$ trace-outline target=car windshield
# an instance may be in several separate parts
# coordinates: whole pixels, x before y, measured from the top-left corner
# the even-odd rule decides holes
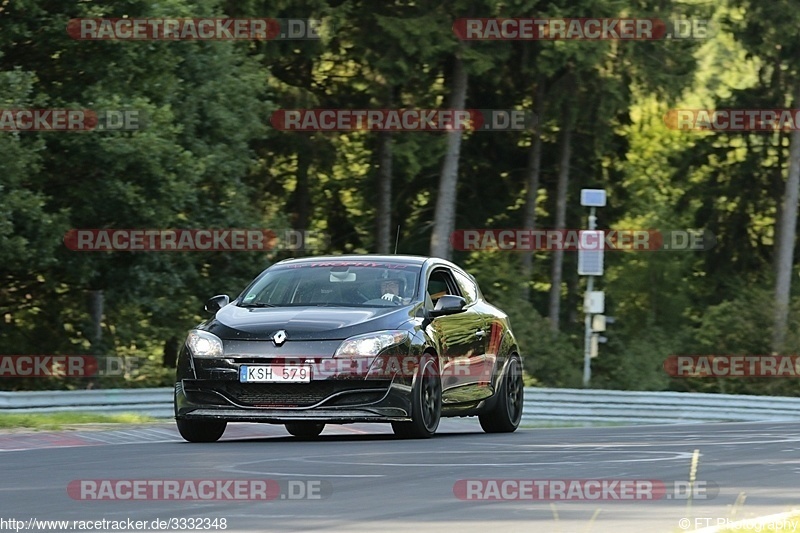
[[[242,307],[311,306],[379,307],[390,307],[409,303],[415,299],[421,267],[413,264],[403,263],[359,261],[318,261],[273,266],[253,282],[240,296],[238,305]]]

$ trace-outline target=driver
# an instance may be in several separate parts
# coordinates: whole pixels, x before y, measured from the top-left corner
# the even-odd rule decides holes
[[[401,280],[396,278],[389,278],[391,279],[386,279],[381,282],[381,291],[383,294],[382,299],[391,301],[397,303],[405,303],[405,299],[401,297]]]

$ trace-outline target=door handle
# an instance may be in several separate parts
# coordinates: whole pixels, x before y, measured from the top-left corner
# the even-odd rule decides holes
[[[485,336],[485,331],[483,330],[477,330],[474,335],[480,338],[481,338]]]

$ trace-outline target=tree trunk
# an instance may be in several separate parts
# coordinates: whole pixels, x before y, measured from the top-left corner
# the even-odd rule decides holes
[[[775,353],[783,350],[787,331],[792,272],[798,209],[798,199],[800,191],[800,130],[793,130],[790,135],[790,157],[788,174],[781,212],[779,231],[775,231],[779,237],[778,245],[777,273],[775,289],[774,326],[772,348]],[[800,81],[795,85],[794,106],[800,105]]]
[[[779,268],[781,235],[783,203],[782,201],[786,183],[783,177],[784,154],[783,147],[784,132],[782,130],[778,132],[778,137],[776,145],[778,148],[776,170],[774,179],[775,183],[775,189],[776,207],[774,233],[774,242],[772,262],[773,271],[777,277]],[[764,158],[768,157],[766,153],[771,147],[764,143],[762,154]],[[748,151],[754,149],[748,144],[746,147]]]
[[[97,290],[89,290],[87,293],[88,309],[91,320],[90,342],[92,347],[92,351],[94,355],[103,355],[101,346],[102,340],[102,321],[104,309],[104,294],[102,289]]]
[[[294,193],[294,206],[295,210],[294,225],[294,230],[303,231],[308,229],[311,212],[310,205],[310,191],[309,180],[310,158],[309,154],[301,151],[298,155],[296,186]]]
[[[173,336],[166,340],[163,347],[163,354],[162,365],[166,368],[176,368],[179,351],[179,344],[181,339],[175,336]]]
[[[389,254],[392,250],[391,212],[392,198],[392,164],[393,160],[392,145],[392,132],[380,132],[378,188],[378,197],[376,218],[377,232],[377,252],[381,254]]]
[[[571,156],[571,148],[572,126],[569,120],[568,113],[564,111],[562,121],[564,128],[561,140],[562,144],[560,157],[557,189],[555,229],[563,229],[565,225],[568,187],[569,179],[569,167]],[[551,276],[551,285],[549,303],[549,316],[551,328],[554,332],[559,332],[559,323],[563,258],[564,253],[563,249],[558,249],[552,252],[553,258]],[[568,106],[569,101],[563,105]]]
[[[543,80],[541,76],[537,84],[534,106],[537,122],[534,132],[528,160],[526,181],[527,185],[526,202],[523,220],[523,229],[535,230],[536,216],[536,208],[540,178],[542,147],[541,131],[543,118],[545,89]],[[525,300],[530,300],[530,285],[533,269],[534,251],[524,251],[522,257],[522,276],[523,282],[522,295]]]
[[[572,268],[567,278],[567,297],[568,309],[567,324],[573,324],[579,321],[578,312],[582,300],[579,292],[580,290],[580,277],[577,272],[577,268]]]
[[[447,149],[442,166],[430,249],[430,256],[451,259],[450,235],[454,230],[456,211],[458,173],[459,159],[463,131],[455,129],[447,133]],[[456,53],[451,88],[450,109],[465,110],[468,76],[461,57]]]

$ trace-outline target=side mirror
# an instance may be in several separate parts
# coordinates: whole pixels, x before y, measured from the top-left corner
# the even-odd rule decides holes
[[[439,298],[436,303],[434,308],[430,313],[430,317],[435,317],[459,313],[463,311],[467,301],[462,297],[453,295],[444,295]]]
[[[228,295],[218,295],[211,298],[205,303],[204,308],[205,311],[211,314],[214,314],[222,308],[230,303],[230,299]]]

